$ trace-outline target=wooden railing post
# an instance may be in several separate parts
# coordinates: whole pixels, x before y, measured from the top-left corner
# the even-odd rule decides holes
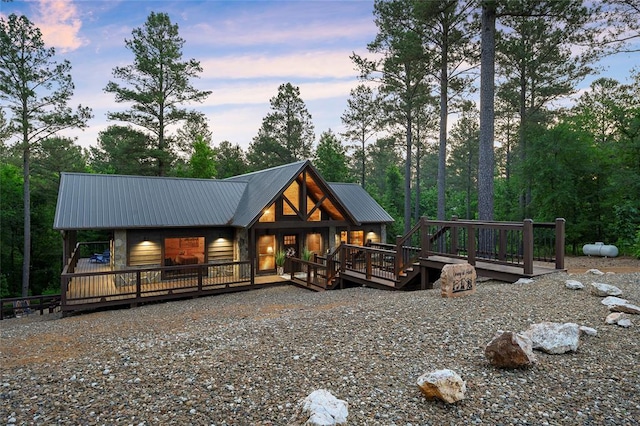
[[[206,270],[207,266],[198,268],[198,293],[201,293],[203,289],[203,269]]]
[[[138,299],[137,302],[140,302],[141,300],[141,273],[138,269],[135,273],[136,275],[136,299]]]
[[[63,275],[62,277],[61,275],[61,308],[63,311],[67,303],[67,293],[69,281],[69,278]]]
[[[424,258],[428,257],[428,228],[426,223],[426,219],[423,215],[420,219],[420,257]]]
[[[555,269],[564,269],[565,241],[565,222],[566,222],[564,218],[556,218],[555,223]]]
[[[365,253],[366,267],[365,265],[366,274],[366,278],[368,281],[371,277],[372,272],[371,253],[369,250],[366,250]]]
[[[529,275],[533,274],[533,253],[534,249],[533,230],[533,219],[525,219],[523,223],[523,246],[524,251],[523,255],[524,259],[524,274]]]
[[[451,240],[450,253],[448,254],[458,255],[458,228],[456,224],[452,224],[451,227]],[[458,220],[458,216],[454,214],[450,220],[454,222]]]
[[[500,229],[499,232],[499,238],[498,259],[501,261],[505,261],[506,259],[507,245],[507,241],[506,237],[508,232],[504,229]]]
[[[475,231],[475,227],[473,224],[465,225],[467,229],[467,260],[469,264],[475,266],[476,262],[476,246]]]
[[[346,249],[343,243],[340,246],[340,260],[341,258],[340,267],[340,272],[344,273],[345,269],[346,259]]]
[[[396,279],[398,279],[400,274],[401,267],[403,266],[401,263],[401,257],[403,256],[402,243],[402,237],[397,235],[396,240],[396,252],[394,266],[394,274]]]

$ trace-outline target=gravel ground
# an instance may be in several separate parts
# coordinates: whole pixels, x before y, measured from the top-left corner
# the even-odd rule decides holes
[[[640,305],[640,268],[635,272],[602,275],[558,273],[536,279],[534,284],[515,285],[489,281],[480,281],[476,295],[444,300],[438,290],[395,292],[361,288],[315,293],[293,287],[281,287],[67,317],[34,315],[0,322],[0,423],[13,424],[288,425],[300,399],[322,387],[349,403],[349,425],[451,425],[472,424],[509,425],[640,425],[640,316],[633,317],[635,325],[629,329],[603,323],[609,310],[586,290],[577,291],[564,289],[565,279],[576,279],[588,286],[593,281],[609,283],[623,289],[623,297]],[[598,329],[597,337],[582,336],[578,352],[554,356],[538,352],[538,364],[526,370],[501,370],[488,365],[483,350],[497,330],[524,331],[530,324],[544,321],[573,322]],[[455,370],[467,383],[466,399],[452,405],[424,399],[416,385],[416,379],[427,371],[444,368]]]

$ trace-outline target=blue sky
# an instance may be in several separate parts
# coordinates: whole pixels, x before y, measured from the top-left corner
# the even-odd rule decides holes
[[[204,71],[193,85],[213,92],[206,102],[192,106],[208,116],[215,146],[224,139],[246,148],[257,133],[263,118],[270,110],[269,99],[276,95],[279,84],[289,82],[300,87],[302,98],[312,116],[317,136],[331,127],[336,133],[342,130],[340,117],[345,109],[349,92],[357,83],[357,74],[349,57],[353,51],[366,54],[366,44],[375,37],[376,29],[372,16],[373,1],[87,1],[41,0],[25,2],[0,3],[1,14],[23,13],[42,30],[46,46],[55,46],[58,58],[71,61],[75,93],[71,106],[80,103],[93,109],[94,117],[85,131],[68,132],[83,146],[94,144],[99,132],[115,122],[106,120],[106,112],[122,109],[114,100],[114,96],[103,92],[114,67],[133,63],[133,56],[124,44],[124,39],[130,39],[132,30],[143,25],[151,11],[168,13],[173,23],[178,24],[180,36],[186,41],[183,52],[185,59],[194,58],[200,61]]]
[[[49,0],[15,1],[0,4],[0,13],[5,16],[11,13],[25,14],[41,29],[46,45],[56,47],[57,57],[71,61],[76,92],[71,106],[80,103],[93,109],[94,117],[85,131],[70,131],[64,135],[77,137],[80,145],[87,146],[95,144],[98,133],[115,122],[106,121],[106,112],[124,109],[123,105],[115,103],[114,96],[103,92],[114,67],[133,63],[133,55],[125,48],[124,39],[130,39],[133,28],[142,27],[151,11],[168,13],[173,23],[178,24],[181,37],[186,41],[183,52],[185,59],[194,58],[200,61],[204,71],[194,83],[196,87],[214,92],[205,103],[192,106],[208,117],[214,144],[227,140],[246,148],[257,133],[263,118],[270,110],[269,99],[276,95],[279,84],[289,82],[300,87],[301,96],[313,118],[316,136],[330,128],[339,134],[343,129],[340,118],[345,109],[349,91],[358,84],[357,74],[348,56],[353,52],[366,56],[366,44],[373,40],[377,32],[372,16],[373,0],[234,1],[147,1]],[[608,57],[602,64],[605,75],[623,80],[627,78],[632,67],[640,65],[638,53]],[[580,84],[581,91],[588,87],[594,76]]]

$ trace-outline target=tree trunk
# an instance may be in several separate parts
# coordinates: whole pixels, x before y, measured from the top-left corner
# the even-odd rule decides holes
[[[421,155],[420,150],[421,139],[420,138],[420,126],[418,126],[417,133],[418,141],[416,144],[416,175],[415,196],[414,215],[414,219],[417,223],[420,217],[420,183],[421,179],[420,174],[421,173],[420,166]]]
[[[366,159],[365,152],[365,146],[366,138],[363,130],[362,139],[362,172],[361,184],[362,188],[365,188],[365,157]]]
[[[445,220],[446,212],[446,152],[447,140],[448,96],[448,73],[447,69],[448,63],[448,48],[445,41],[442,47],[441,63],[440,70],[440,121],[439,144],[438,169],[437,186],[438,186],[437,209],[437,220]],[[443,41],[447,39],[446,26],[444,27]]]
[[[411,228],[411,172],[412,166],[411,162],[412,140],[412,115],[410,109],[407,114],[406,150],[405,171],[405,178],[404,221],[404,234],[408,233]]]
[[[30,151],[28,139],[28,127],[23,125],[23,187],[24,209],[24,240],[23,257],[22,280],[22,289],[21,294],[23,298],[29,296],[30,278],[31,248],[30,202]],[[26,111],[25,107],[22,111]]]
[[[494,0],[487,0],[482,2],[481,64],[480,101],[480,126],[478,184],[478,215],[480,220],[493,220],[494,196],[493,192],[494,166],[494,121],[495,117],[494,100],[495,84],[494,80],[495,72],[495,48],[496,16],[496,5]]]

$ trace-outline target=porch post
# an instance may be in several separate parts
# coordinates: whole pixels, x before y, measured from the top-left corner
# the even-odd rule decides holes
[[[475,226],[471,223],[465,226],[467,227],[467,237],[468,263],[475,266],[476,262],[476,245]]]
[[[556,218],[555,223],[555,269],[564,269],[565,243],[565,222],[566,222],[564,218]]]
[[[250,265],[250,281],[251,285],[255,285],[255,277],[256,273],[255,269],[257,260],[255,254],[255,229],[252,227],[249,232],[249,245],[248,250]]]
[[[534,247],[533,240],[533,219],[525,219],[523,223],[523,234],[524,256],[524,275],[533,275],[533,251]]]

